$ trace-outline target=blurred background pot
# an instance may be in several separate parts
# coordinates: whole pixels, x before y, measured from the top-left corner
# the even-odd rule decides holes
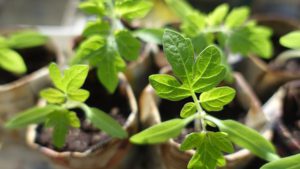
[[[127,139],[122,140],[113,138],[107,136],[91,145],[87,146],[83,151],[68,151],[70,150],[59,151],[43,145],[38,141],[43,133],[40,132],[42,126],[33,125],[28,128],[27,137],[27,141],[28,145],[51,159],[53,163],[67,169],[116,169],[130,164],[134,149]],[[124,117],[123,128],[131,135],[137,131],[138,125],[137,103],[131,88],[123,74],[119,74],[120,83],[115,93],[111,95],[108,94],[103,87],[97,87],[91,90],[91,95],[87,102],[89,106],[97,107],[107,112],[119,111],[118,115]],[[92,83],[96,83],[98,85],[95,72],[92,71],[83,87],[88,89]],[[70,134],[66,140],[70,139],[74,142],[79,138],[70,138]]]
[[[235,82],[231,85],[237,90],[237,96],[233,102],[224,108],[223,112],[214,113],[213,115],[222,119],[229,119],[227,118],[238,120],[250,127],[260,131],[269,141],[272,137],[272,131],[266,116],[265,115],[262,110],[261,104],[250,87],[239,73],[234,73]],[[141,114],[141,120],[145,126],[144,128],[154,125],[171,118],[175,118],[179,113],[182,107],[189,99],[184,99],[184,101],[174,102],[169,101],[159,98],[151,86],[149,84],[144,90],[140,98]],[[180,145],[178,142],[181,136],[183,138],[190,131],[184,131],[179,138],[173,139],[164,144],[152,146],[158,148],[155,156],[160,158],[162,162],[161,169],[181,169],[186,167],[193,154],[196,152],[190,151],[183,152],[178,149]],[[225,168],[231,168],[229,169],[240,167],[245,165],[254,157],[247,149],[237,149],[236,153],[226,155],[227,165]]]

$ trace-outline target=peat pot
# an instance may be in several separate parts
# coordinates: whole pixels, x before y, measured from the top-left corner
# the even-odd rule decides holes
[[[261,105],[259,101],[252,90],[245,81],[243,77],[238,73],[234,73],[235,82],[230,86],[235,88],[237,92],[237,95],[233,102],[226,106],[222,112],[218,112],[211,114],[222,119],[227,119],[229,118],[241,121],[248,126],[259,131],[268,139],[272,139],[272,133],[271,126],[267,125],[269,123],[264,113],[263,113]],[[145,126],[145,128],[154,125],[171,118],[179,117],[180,111],[184,104],[190,100],[184,98],[184,101],[173,102],[159,98],[151,86],[149,85],[144,90],[140,98],[141,116],[141,120]],[[184,152],[179,150],[179,140],[189,133],[189,130],[186,130],[177,138],[169,140],[167,143],[153,146],[159,149],[155,152],[157,157],[161,159],[162,163],[161,169],[181,169],[186,168],[188,163],[195,151],[191,150]],[[231,169],[240,167],[245,165],[254,157],[248,150],[237,148],[235,153],[226,155],[227,165],[225,168]]]
[[[85,125],[86,120],[82,120],[80,129],[71,129],[67,137],[65,147],[60,150],[55,149],[48,141],[52,139],[47,134],[47,129],[44,129],[42,125],[33,125],[28,128],[27,137],[27,142],[30,147],[38,151],[52,160],[54,164],[67,169],[118,169],[129,164],[134,150],[128,139],[121,140],[113,138],[98,130]],[[137,131],[138,124],[137,117],[137,104],[131,88],[123,74],[119,74],[120,83],[115,93],[109,94],[98,81],[95,71],[90,71],[87,80],[82,88],[89,90],[91,94],[86,103],[92,107],[96,107],[108,113],[124,126],[122,127],[126,129],[130,136]],[[83,119],[80,114],[75,110],[79,118]],[[91,131],[86,133],[88,127]]]

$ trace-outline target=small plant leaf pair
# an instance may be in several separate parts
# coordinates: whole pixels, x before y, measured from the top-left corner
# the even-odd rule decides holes
[[[88,0],[83,2],[79,6],[79,8],[88,13],[97,16],[97,20],[89,22],[83,32],[86,39],[82,42],[77,51],[72,63],[81,63],[87,61],[93,66],[97,68],[97,74],[100,81],[109,92],[113,93],[117,87],[118,83],[118,72],[123,71],[126,66],[125,60],[130,61],[136,60],[139,55],[142,46],[137,37],[154,42],[159,43],[159,38],[157,36],[161,35],[159,30],[150,29],[146,29],[134,32],[127,30],[122,24],[121,19],[123,19],[130,22],[131,20],[143,17],[149,12],[152,7],[152,3],[150,1],[138,0],[119,0],[115,1],[111,0]]]
[[[46,128],[53,128],[52,141],[55,146],[59,148],[63,147],[65,144],[65,139],[68,133],[70,127],[74,128],[78,128],[82,125],[77,115],[73,110],[77,108],[82,109],[86,116],[86,120],[88,120],[97,128],[105,132],[113,137],[122,138],[127,138],[127,133],[118,122],[101,110],[90,107],[84,103],[89,98],[89,90],[81,89],[87,77],[89,71],[89,67],[85,65],[75,65],[64,71],[64,74],[62,74],[56,64],[52,63],[49,67],[50,76],[55,88],[49,88],[45,89],[40,92],[41,97],[46,100],[48,104],[42,107],[34,107],[21,113],[10,120],[6,124],[6,128],[19,128],[24,127],[30,124],[43,123]]]
[[[1,68],[12,73],[20,75],[26,73],[27,69],[27,68],[22,57],[19,53],[14,50],[17,49],[29,48],[33,47],[40,46],[46,43],[48,39],[44,36],[36,32],[32,31],[21,31],[12,34],[8,37],[6,37],[0,36],[0,68]]]
[[[190,169],[214,169],[225,165],[226,163],[223,152],[230,153],[234,151],[232,143],[248,149],[256,155],[266,160],[270,161],[278,159],[273,146],[257,132],[237,122],[230,120],[219,120],[207,114],[206,111],[213,112],[222,110],[224,106],[231,102],[234,98],[235,94],[235,89],[226,86],[217,87],[225,76],[225,69],[221,61],[222,52],[215,46],[209,46],[203,50],[200,54],[195,56],[192,43],[189,39],[174,31],[170,30],[166,30],[163,36],[163,47],[168,61],[172,68],[174,76],[170,75],[150,75],[149,80],[151,85],[159,97],[173,101],[178,101],[191,96],[194,100],[185,104],[180,113],[181,119],[172,119],[153,126],[131,137],[130,141],[137,144],[155,144],[165,142],[172,138],[178,137],[187,124],[194,121],[194,131],[185,138],[181,145],[181,150],[185,151],[191,149],[196,150],[187,167]],[[220,132],[207,131],[207,125],[218,128]]]

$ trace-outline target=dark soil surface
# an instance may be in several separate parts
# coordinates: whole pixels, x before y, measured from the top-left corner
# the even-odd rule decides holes
[[[34,72],[45,66],[46,66],[51,62],[56,60],[55,52],[51,51],[44,46],[40,46],[38,47],[24,49],[20,49],[16,50],[23,58],[27,67],[27,71],[25,74],[21,75],[16,75],[6,71],[2,69],[0,69],[0,84],[6,84],[14,81],[18,79]]]
[[[55,148],[52,144],[51,139],[52,134],[52,129],[47,129],[43,128],[43,125],[40,125],[37,130],[39,134],[36,139],[36,142],[44,146],[54,149],[58,151],[72,151],[83,152],[88,149],[92,146],[101,142],[105,143],[107,141],[111,139],[107,134],[92,126],[89,122],[85,120],[85,116],[83,112],[79,110],[74,110],[81,121],[81,127],[78,129],[71,128],[67,136],[66,140],[66,144],[63,148],[59,149]],[[122,125],[125,124],[126,120],[130,113],[130,109],[127,97],[125,95],[125,89],[120,88],[116,90],[116,92],[110,95],[99,82],[96,76],[95,71],[90,71],[88,78],[86,82],[83,87],[84,88],[90,91],[90,96],[86,103],[91,107],[96,107],[110,114],[114,118]]]

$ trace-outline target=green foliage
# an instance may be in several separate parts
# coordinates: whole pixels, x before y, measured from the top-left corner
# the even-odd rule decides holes
[[[199,39],[192,41],[195,48],[194,50],[197,54],[204,49],[204,47],[208,46],[214,43],[218,43],[227,53],[224,57],[232,53],[239,53],[247,57],[250,54],[255,54],[263,58],[271,58],[273,50],[271,40],[270,38],[272,34],[271,30],[265,27],[257,25],[255,21],[249,20],[250,13],[250,9],[246,6],[233,8],[230,12],[228,4],[222,4],[217,7],[211,12],[207,14],[202,13],[196,10],[189,7],[185,4],[176,4],[177,8],[180,9],[180,7],[186,10],[180,27],[182,32],[189,37],[193,39]],[[199,44],[200,45],[206,45],[203,47],[198,48]],[[172,8],[174,4],[169,4],[170,8]],[[175,12],[180,13],[177,9]]]
[[[173,101],[177,101],[189,97],[193,97],[193,102],[186,103],[179,114],[184,119],[177,119],[169,120],[153,126],[131,137],[129,141],[139,144],[155,144],[165,142],[169,139],[177,137],[188,123],[194,121],[195,132],[188,135],[183,142],[180,147],[183,151],[193,149],[195,153],[186,168],[193,169],[214,169],[226,165],[226,161],[223,155],[224,152],[231,153],[234,151],[232,144],[233,142],[240,146],[248,149],[258,156],[266,160],[274,160],[278,158],[271,143],[266,140],[254,130],[236,122],[229,120],[222,121],[208,115],[205,111],[220,111],[226,105],[232,101],[236,93],[234,89],[225,86],[221,87],[217,87],[226,75],[225,68],[222,64],[222,51],[217,47],[213,45],[206,47],[199,55],[195,55],[191,41],[175,31],[170,30],[166,30],[163,36],[163,47],[168,61],[172,68],[174,76],[168,75],[150,75],[149,80],[151,85],[160,97]],[[217,132],[207,131],[206,126],[208,125],[214,127],[218,127],[221,132]],[[220,15],[226,13],[226,5],[214,12]],[[217,23],[221,19],[211,13],[211,17],[216,19],[213,23]]]
[[[24,61],[21,55],[14,50],[15,49],[30,48],[43,45],[47,42],[47,37],[46,37],[42,35],[37,32],[31,31],[22,31],[9,35],[11,36],[7,37],[0,36],[0,68],[1,68],[9,72],[19,75],[26,73],[27,69]]]
[[[133,32],[133,34],[136,38],[137,37],[146,42],[148,42],[156,44],[162,44],[162,39],[164,30],[163,29],[159,29],[143,28],[145,29],[140,29]]]
[[[127,137],[126,131],[111,117],[102,111],[96,108],[89,108],[84,102],[89,98],[89,91],[82,89],[81,88],[87,77],[89,69],[88,65],[74,65],[62,73],[54,62],[49,65],[49,71],[50,77],[55,87],[56,88],[49,88],[45,89],[40,92],[41,97],[46,100],[48,104],[43,107],[34,107],[19,114],[6,123],[6,128],[19,128],[24,127],[30,124],[39,123],[44,123],[45,127],[49,127],[53,128],[52,141],[55,146],[59,148],[63,147],[65,143],[65,139],[70,127],[76,128],[80,128],[80,121],[75,112],[71,111],[71,109],[79,108],[83,110],[87,118],[94,126],[112,136],[112,137],[123,138]]]
[[[94,21],[90,21],[86,26],[83,33],[86,39],[81,44],[77,50],[75,56],[72,61],[72,64],[76,64],[85,62],[89,62],[89,64],[97,68],[97,74],[100,81],[109,92],[112,93],[116,90],[118,83],[118,72],[123,71],[126,65],[125,60],[129,61],[136,60],[140,53],[141,45],[140,41],[135,37],[135,33],[128,30],[122,25],[121,19],[125,20],[129,22],[134,19],[137,19],[145,16],[152,8],[152,4],[150,1],[140,0],[86,0],[79,5],[80,9],[89,14],[94,15],[98,18]],[[144,40],[149,40],[157,39],[157,34],[151,33],[139,32],[138,37]]]
[[[286,47],[289,48],[296,49],[300,49],[300,31],[298,30],[299,31],[295,31],[291,32],[284,36],[280,38],[280,43],[281,45]]]
[[[296,154],[298,155],[294,155],[279,159],[266,164],[259,169],[296,169],[300,168],[300,162],[299,164],[300,158],[300,154]]]

